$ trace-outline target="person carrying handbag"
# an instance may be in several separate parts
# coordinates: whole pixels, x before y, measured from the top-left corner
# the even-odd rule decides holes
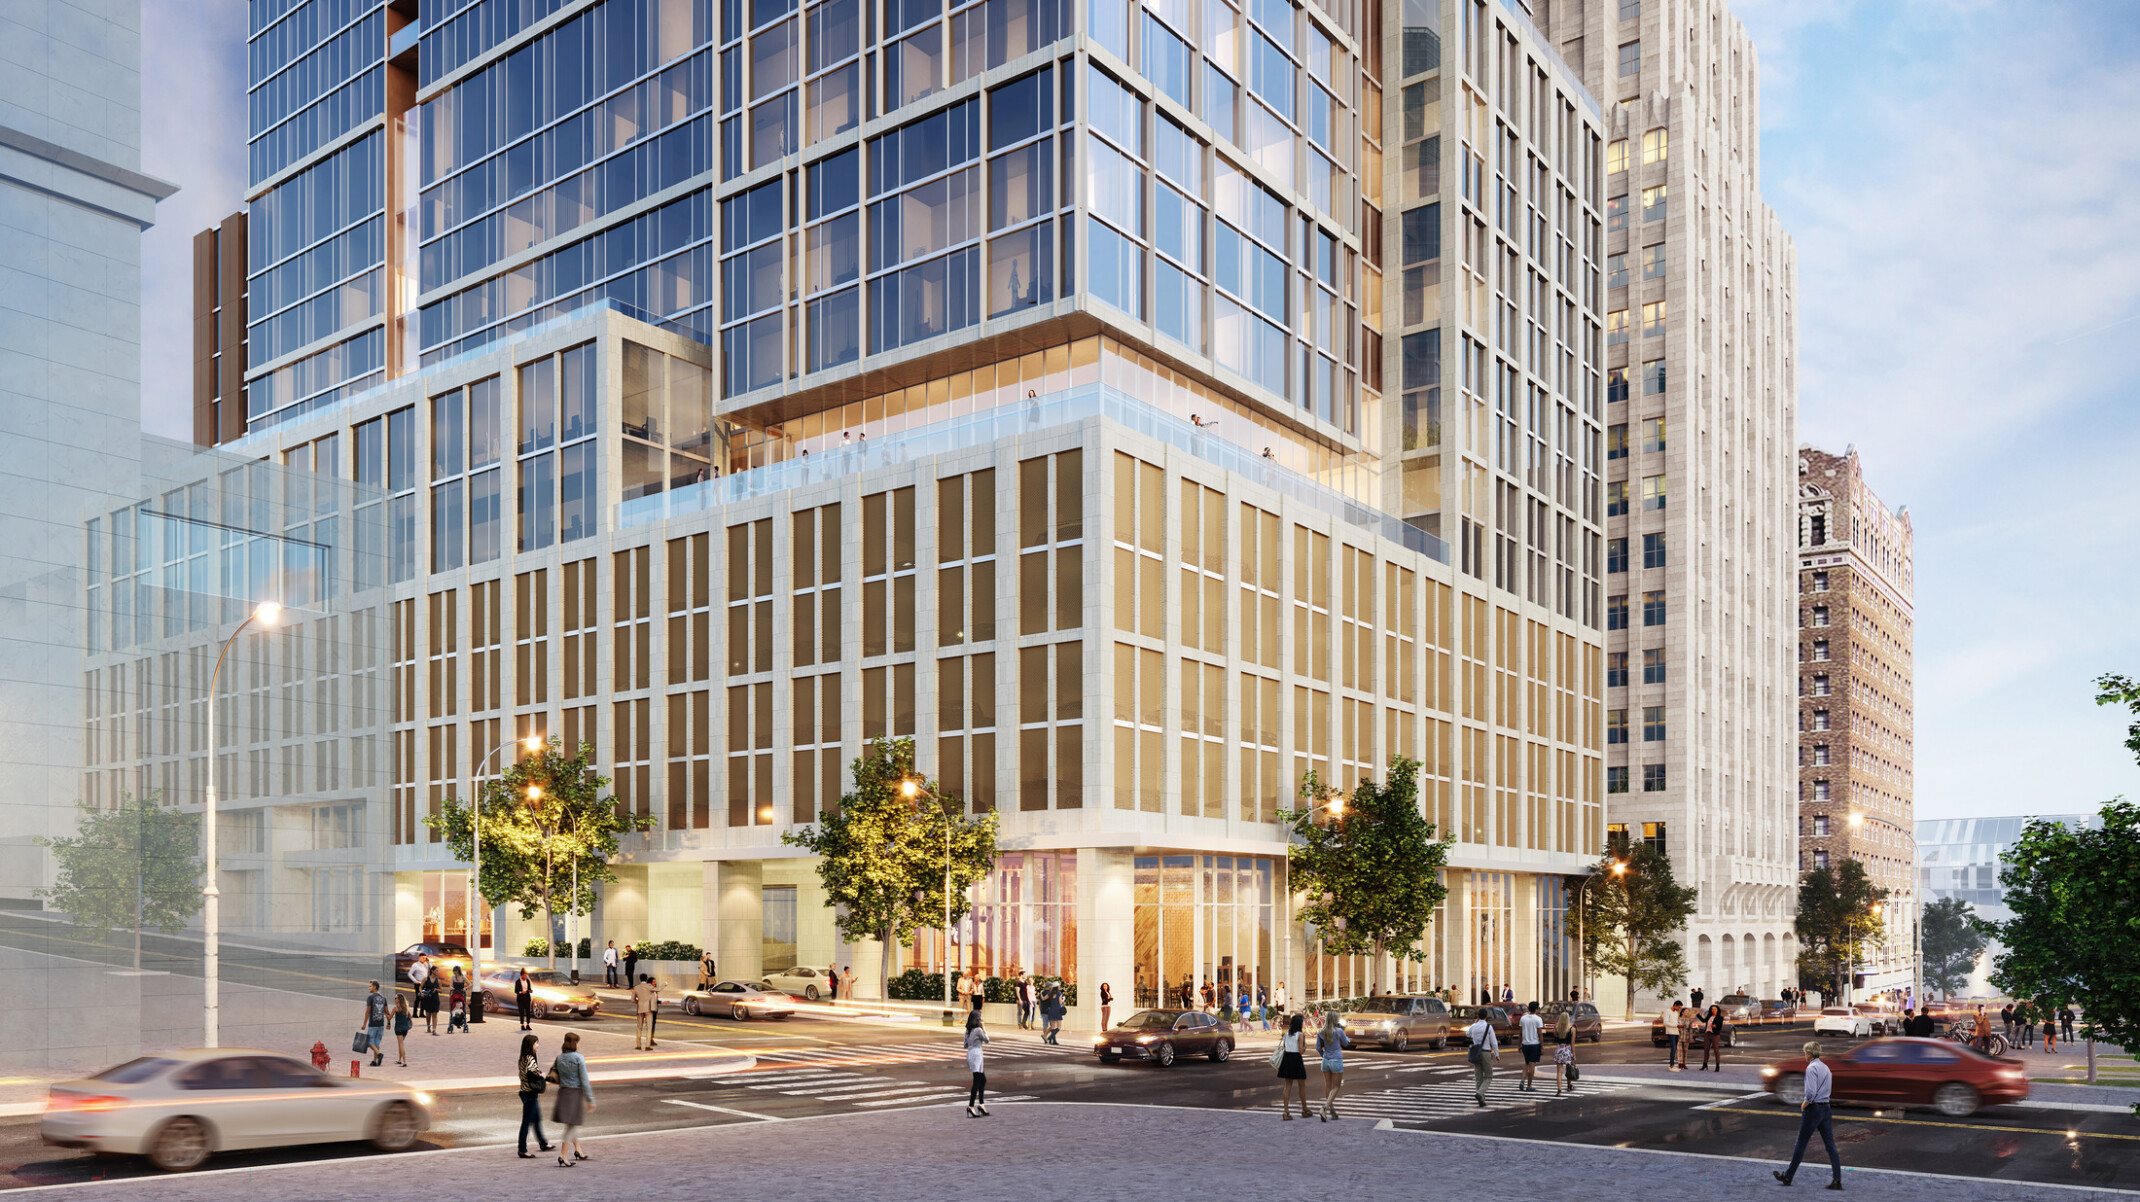
[[[1564,1010],[1559,1016],[1555,1029],[1556,1046],[1554,1052],[1554,1061],[1556,1068],[1556,1096],[1560,1096],[1564,1091],[1572,1093],[1579,1074],[1574,1055],[1574,1027],[1570,1013]]]
[[[1307,1076],[1302,1051],[1304,1016],[1296,1015],[1290,1017],[1278,1047],[1272,1053],[1272,1063],[1284,1087],[1283,1117],[1285,1121],[1292,1121],[1291,1102],[1297,1087],[1300,1099],[1302,1119],[1306,1117],[1306,1084]]]
[[[578,1136],[594,1103],[591,1081],[584,1059],[578,1049],[580,1037],[577,1031],[564,1034],[561,1053],[554,1060],[548,1076],[550,1082],[558,1085],[560,1091],[554,1104],[552,1118],[563,1127],[557,1146],[559,1167],[572,1167],[578,1161],[591,1159],[581,1148]]]
[[[550,1151],[552,1146],[542,1130],[539,1098],[546,1088],[547,1083],[536,1052],[537,1036],[530,1034],[523,1036],[517,1068],[521,1117],[518,1154],[520,1158],[534,1158],[535,1154],[527,1150],[527,1137],[531,1129],[534,1133],[540,1151]]]
[[[1478,1017],[1465,1031],[1470,1044],[1467,1056],[1473,1069],[1476,1101],[1479,1108],[1487,1106],[1486,1095],[1492,1081],[1493,1065],[1498,1060],[1499,1048],[1498,1040],[1492,1023],[1482,1008]]]

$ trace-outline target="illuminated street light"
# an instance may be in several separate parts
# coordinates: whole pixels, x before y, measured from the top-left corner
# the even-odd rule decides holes
[[[217,884],[217,797],[215,779],[217,748],[215,729],[216,684],[221,668],[232,646],[249,625],[271,628],[281,619],[283,606],[271,600],[258,605],[226,640],[210,677],[207,689],[207,758],[204,797],[204,884],[203,888],[204,982],[204,1047],[219,1047],[219,890]]]

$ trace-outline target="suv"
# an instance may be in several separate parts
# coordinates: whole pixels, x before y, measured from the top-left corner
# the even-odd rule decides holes
[[[1450,1007],[1439,998],[1425,995],[1382,995],[1366,999],[1358,1010],[1341,1016],[1340,1022],[1348,1036],[1356,1042],[1377,1044],[1401,1053],[1416,1044],[1424,1044],[1436,1050],[1445,1049],[1450,1039]]]
[[[1453,1008],[1449,1025],[1450,1038],[1469,1044],[1470,1040],[1467,1031],[1471,1024],[1483,1017],[1492,1025],[1498,1045],[1513,1048],[1518,1038],[1518,1032],[1515,1021],[1508,1010],[1498,1005],[1478,1006],[1463,1005]]]
[[[1602,1042],[1602,1016],[1594,1004],[1586,1002],[1552,1001],[1541,1004],[1540,1013],[1546,1022],[1546,1029],[1549,1034],[1557,1025],[1559,1015],[1565,1012],[1570,1015],[1574,1042]]]

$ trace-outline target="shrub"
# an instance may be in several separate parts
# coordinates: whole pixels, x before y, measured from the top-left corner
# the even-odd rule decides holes
[[[550,943],[541,937],[531,937],[527,941],[523,955],[530,957],[545,957],[549,955]],[[578,945],[578,957],[587,959],[591,954],[591,939],[583,936]],[[557,955],[562,956],[572,956],[569,944],[561,941],[558,946]]]
[[[887,983],[887,993],[892,1000],[924,1001],[941,1001],[943,997],[944,979],[941,973],[926,972],[917,968],[911,968],[892,977]]]
[[[701,958],[701,947],[679,941],[655,941],[643,940],[630,945],[640,960],[697,961]]]

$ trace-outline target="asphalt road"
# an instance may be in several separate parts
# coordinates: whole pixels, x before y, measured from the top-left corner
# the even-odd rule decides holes
[[[1541,1093],[1517,1093],[1514,1056],[1505,1056],[1486,1110],[1475,1107],[1462,1050],[1443,1052],[1352,1052],[1340,1105],[1349,1122],[1526,1140],[1689,1151],[1762,1160],[1787,1159],[1796,1128],[1795,1112],[1688,1076],[1654,1083],[1588,1081],[1576,1098],[1555,1098],[1548,1071]],[[748,1026],[679,1017],[663,1021],[664,1042],[702,1042],[757,1055],[756,1069],[717,1077],[597,1085],[591,1134],[771,1122],[803,1117],[963,1104],[968,1080],[958,1042],[942,1028],[894,1028],[804,1019]],[[1990,1110],[1970,1118],[1846,1108],[1838,1115],[1838,1135],[1847,1164],[2051,1184],[2140,1189],[2140,1126],[2118,1115],[2050,1110]],[[1173,1108],[1277,1110],[1280,1091],[1262,1053],[1247,1052],[1225,1065],[1189,1059],[1168,1070],[1147,1064],[1100,1065],[1085,1043],[1052,1048],[1006,1039],[990,1047],[989,1097],[1011,1107],[1019,1100],[1132,1102]],[[0,1122],[0,1189],[114,1179],[153,1172],[138,1162],[41,1146],[35,1118]],[[496,1146],[507,1159],[518,1128],[518,1099],[507,1089],[443,1093],[425,1148]],[[1661,1063],[1662,1055],[1638,1029],[1580,1049],[1590,1077],[1610,1077],[1613,1063]],[[1732,1062],[1755,1065],[1796,1050],[1805,1028],[1746,1029]],[[219,1156],[217,1168],[375,1154],[358,1144]],[[630,1144],[602,1143],[597,1156],[626,1154]]]

